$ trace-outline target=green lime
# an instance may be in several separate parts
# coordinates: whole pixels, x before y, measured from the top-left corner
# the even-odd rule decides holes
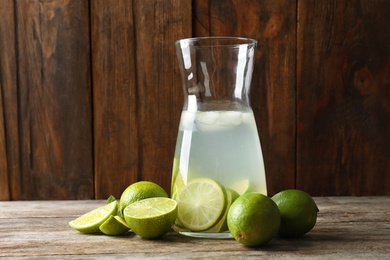
[[[163,197],[167,198],[169,196],[166,192],[162,187],[155,183],[148,181],[141,181],[134,183],[127,187],[123,192],[120,198],[119,211],[119,215],[123,217],[123,210],[130,204],[137,201],[148,198],[157,197]]]
[[[169,232],[176,219],[177,215],[177,202],[172,199],[160,197],[155,197],[142,200],[135,202],[126,207],[123,212],[126,222],[134,233],[146,239],[151,239],[158,238]]]
[[[118,235],[122,235],[128,232],[130,228],[128,226],[124,219],[118,216],[113,216],[111,215],[106,221],[101,224],[99,228],[102,233],[108,235],[116,236]]]
[[[205,178],[199,178],[191,181],[185,186],[181,190],[177,198],[178,204],[178,218],[181,224],[186,228],[192,231],[203,231],[208,229],[215,225],[221,218],[227,206],[226,192],[223,186],[211,179]]]
[[[295,189],[288,189],[290,190],[285,190],[278,193],[273,196],[272,199],[277,205],[279,209],[281,216],[281,226],[278,234],[281,237],[298,237],[303,235],[311,230],[315,226],[317,218],[318,208],[315,202],[311,196],[307,193],[303,191]]]
[[[268,242],[276,236],[280,226],[280,214],[277,205],[268,197],[260,193],[250,192],[242,195],[231,205],[229,211],[228,210],[227,222],[229,230],[233,236],[238,242],[247,246],[259,246]]]
[[[94,233],[99,231],[99,226],[108,219],[111,215],[115,215],[118,209],[118,205],[117,201],[113,201],[110,203],[105,205],[91,211],[83,215],[76,219],[69,222],[69,225],[73,228],[83,233]]]
[[[234,190],[227,188],[226,189],[227,207],[226,207],[222,217],[217,224],[216,224],[210,229],[206,231],[209,232],[216,232],[218,233],[228,231],[227,220],[227,214],[229,209],[231,205],[239,196],[239,194]]]

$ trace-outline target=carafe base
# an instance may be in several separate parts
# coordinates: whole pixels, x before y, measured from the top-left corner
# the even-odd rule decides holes
[[[189,237],[200,238],[204,238],[223,239],[229,239],[233,238],[232,234],[229,232],[216,233],[206,232],[197,232],[183,231],[179,231],[179,234],[184,235]]]

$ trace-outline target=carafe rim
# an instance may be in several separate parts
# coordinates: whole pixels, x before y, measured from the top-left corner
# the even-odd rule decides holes
[[[190,44],[195,48],[200,48],[221,47],[238,48],[243,45],[247,45],[256,46],[257,44],[257,40],[250,38],[243,37],[225,36],[206,36],[204,37],[193,37],[176,40],[175,45]]]

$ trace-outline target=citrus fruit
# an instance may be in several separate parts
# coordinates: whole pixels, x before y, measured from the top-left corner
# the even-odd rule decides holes
[[[238,242],[247,246],[259,246],[265,244],[276,236],[280,226],[280,214],[277,205],[268,197],[260,193],[254,192],[242,194],[231,206],[228,212],[227,221],[229,230],[233,236]]]
[[[125,189],[122,194],[120,198],[119,209],[119,215],[122,216],[123,210],[130,204],[137,201],[148,198],[155,197],[168,197],[168,195],[164,189],[162,187],[155,183],[148,181],[140,181],[132,184]]]
[[[155,197],[141,200],[133,203],[126,207],[123,212],[126,222],[134,233],[146,239],[151,239],[158,238],[169,232],[176,219],[177,215],[177,202],[172,199],[160,197]]]
[[[122,235],[128,232],[130,228],[128,226],[126,222],[120,217],[111,215],[108,219],[99,226],[100,231],[104,234],[109,235],[115,236],[118,235]]]
[[[231,204],[232,203],[240,196],[238,192],[232,189],[228,188],[225,189],[230,192],[232,196],[232,200]]]
[[[227,205],[226,194],[224,187],[212,179],[204,178],[199,178],[191,181],[185,186],[181,190],[177,198],[178,206],[178,218],[181,224],[186,228],[192,231],[203,231],[208,229],[215,225],[221,218]]]
[[[73,228],[83,233],[94,233],[99,231],[99,226],[108,219],[111,215],[115,215],[118,209],[118,205],[117,201],[113,201],[110,203],[105,205],[91,211],[83,215],[76,219],[69,222],[69,225]]]
[[[288,189],[290,190],[285,190],[278,193],[273,196],[272,199],[277,205],[279,209],[281,216],[281,224],[280,229],[278,233],[280,237],[298,237],[303,235],[311,230],[315,226],[317,218],[318,208],[315,202],[311,196],[307,193],[303,191],[295,189]]]
[[[222,217],[217,224],[216,224],[211,228],[206,232],[216,232],[218,233],[228,231],[227,220],[227,214],[231,204],[239,197],[239,194],[234,190],[227,188],[226,189],[227,207],[226,207]]]
[[[241,195],[247,192],[251,192],[252,190],[251,184],[249,180],[247,179],[243,179],[243,180],[236,182],[233,184],[229,186],[234,190],[240,195]]]
[[[171,198],[173,199],[177,199],[178,194],[183,186],[184,186],[184,183],[182,175],[179,168],[179,164],[177,159],[175,158],[174,157],[173,170],[172,176],[171,191]]]

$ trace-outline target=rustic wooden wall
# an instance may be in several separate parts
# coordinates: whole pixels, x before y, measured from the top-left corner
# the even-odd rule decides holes
[[[106,198],[110,193],[118,197],[126,186],[137,180],[153,180],[169,190],[173,153],[183,98],[174,47],[174,40],[187,37],[217,35],[240,36],[255,38],[259,41],[251,95],[263,148],[270,195],[285,188],[301,188],[314,195],[390,195],[390,35],[390,2],[386,0],[317,1],[303,0],[233,0],[229,1],[203,0],[51,0],[1,0],[0,12],[0,200],[37,199],[75,199]]]
[[[297,187],[321,194],[351,195],[370,194],[390,194],[390,47],[390,31],[387,26],[390,22],[390,1],[298,1],[298,27],[302,27],[297,34],[297,87],[296,91],[297,101]]]

